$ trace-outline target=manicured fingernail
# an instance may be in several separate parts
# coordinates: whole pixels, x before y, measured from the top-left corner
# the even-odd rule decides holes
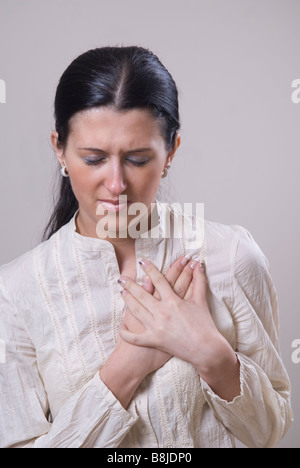
[[[205,270],[205,266],[203,262],[201,262],[200,264],[200,268],[203,272]]]
[[[127,291],[124,289],[120,291],[120,293],[124,298],[127,294]]]
[[[126,284],[126,279],[122,277],[121,276],[118,280],[118,283],[121,284]]]
[[[146,267],[148,266],[148,262],[144,259],[140,257],[138,260],[138,262],[141,266]]]
[[[196,266],[197,262],[196,261],[192,261],[190,265],[190,266],[193,270]]]
[[[143,280],[144,284],[146,282],[150,282],[151,280],[149,276],[147,275],[146,274]]]
[[[181,265],[185,266],[188,262],[190,260],[186,257],[184,257],[181,261]]]

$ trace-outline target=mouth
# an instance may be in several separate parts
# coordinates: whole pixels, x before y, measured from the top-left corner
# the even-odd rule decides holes
[[[110,212],[118,212],[128,207],[131,203],[130,201],[120,203],[119,200],[98,200],[98,203],[102,206],[104,210],[106,210]]]

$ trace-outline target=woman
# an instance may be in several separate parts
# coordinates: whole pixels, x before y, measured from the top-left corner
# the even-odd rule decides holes
[[[277,298],[266,258],[248,231],[240,226],[228,226],[203,220],[203,236],[199,239],[194,217],[155,199],[162,178],[166,177],[180,143],[177,88],[171,76],[155,55],[140,47],[108,47],[88,51],[74,60],[61,77],[55,99],[56,130],[51,133],[52,144],[62,169],[60,197],[47,229],[47,240],[32,251],[0,269],[0,341],[5,344],[5,357],[1,369],[0,443],[6,447],[233,447],[235,437],[250,447],[273,447],[283,437],[291,421],[289,380],[279,354]],[[136,203],[146,208],[140,217],[132,209]],[[173,234],[182,221],[185,228],[180,237]]]

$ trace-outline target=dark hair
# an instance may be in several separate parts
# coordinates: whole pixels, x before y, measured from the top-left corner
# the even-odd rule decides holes
[[[101,106],[114,106],[117,110],[122,111],[138,108],[143,109],[148,109],[154,117],[160,121],[161,133],[165,141],[167,150],[171,152],[175,144],[176,134],[180,127],[177,87],[171,75],[156,56],[150,51],[144,48],[135,46],[129,47],[106,47],[89,50],[78,57],[70,64],[61,77],[56,92],[54,107],[55,113],[56,130],[58,134],[58,142],[62,147],[66,146],[70,128],[70,120],[76,113],[88,109]],[[73,193],[69,178],[62,177],[58,198],[52,215],[44,233],[44,239],[48,239],[65,224],[69,222],[78,208],[78,203]]]

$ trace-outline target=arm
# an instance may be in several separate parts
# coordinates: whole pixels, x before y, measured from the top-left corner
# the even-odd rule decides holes
[[[134,333],[128,330],[121,330],[121,337],[134,345],[153,347],[170,353],[194,365],[200,375],[203,389],[207,402],[216,415],[233,435],[250,447],[271,447],[277,444],[284,435],[292,420],[290,404],[290,383],[279,354],[277,331],[278,324],[276,295],[265,258],[256,243],[244,234],[240,239],[235,257],[232,282],[233,295],[231,308],[237,339],[237,345],[235,350],[223,339],[214,324],[207,304],[205,279],[199,268],[194,268],[194,288],[191,300],[183,301],[176,297],[160,273],[151,262],[144,261],[144,269],[158,288],[161,300],[156,300],[148,295],[137,285],[129,279],[124,278],[124,299],[131,311],[145,327],[146,331],[142,333]]]
[[[267,259],[253,239],[250,233],[243,228],[239,227],[234,245],[234,260],[232,280],[232,301],[231,308],[236,334],[236,350],[240,365],[241,394],[230,403],[223,400],[203,381],[203,387],[207,401],[215,414],[232,433],[237,438],[250,447],[274,447],[283,437],[290,425],[293,417],[290,404],[290,383],[280,355],[279,347],[278,302],[276,292],[270,274]]]
[[[130,344],[119,338],[116,348],[100,371],[100,378],[110,390],[125,409],[128,407],[136,391],[145,377],[165,364],[169,360],[171,356],[166,353],[161,352],[152,348],[140,348]],[[133,325],[134,329],[138,331],[139,323]]]
[[[128,343],[119,337],[116,348],[100,371],[100,377],[102,380],[120,402],[124,408],[127,408],[136,391],[141,383],[147,375],[161,367],[171,358],[170,354],[161,351],[153,348],[138,347]],[[186,299],[191,295],[193,272],[189,265],[189,260],[184,257],[180,257],[171,266],[166,273],[165,278],[173,289],[177,296]],[[137,319],[127,310],[124,321],[121,328],[137,332],[142,332],[146,330]],[[155,297],[159,298],[158,292],[154,287],[149,277],[145,276],[144,279],[143,288]]]
[[[160,366],[171,357],[155,350],[144,350],[147,356],[139,349],[121,340],[107,362],[97,374],[62,406],[51,424],[48,419],[50,411],[47,395],[38,368],[35,348],[26,329],[26,324],[16,309],[2,278],[0,276],[0,339],[1,349],[0,372],[0,447],[71,448],[98,446],[98,447],[117,447],[137,420],[137,416],[130,414],[125,410],[139,385],[147,373]],[[167,272],[169,281],[177,285],[180,290],[188,291],[191,278],[190,274],[181,275],[182,271],[179,260]],[[153,294],[152,284],[143,286]],[[127,324],[132,325],[132,317],[127,317]],[[149,364],[146,371],[145,360],[146,356]]]
[[[166,352],[194,365],[199,374],[214,390],[220,397],[230,401],[240,393],[240,381],[239,362],[234,351],[215,326],[207,303],[206,294],[207,282],[203,269],[197,261],[192,261],[189,267],[193,275],[193,289],[188,298],[181,298],[175,293],[166,280],[153,264],[143,259],[143,267],[152,280],[154,285],[158,288],[158,298],[151,297],[138,285],[131,280],[123,277],[122,280],[124,288],[123,295],[124,300],[132,313],[143,326],[143,330],[121,329],[122,338],[135,345],[152,348]]]

